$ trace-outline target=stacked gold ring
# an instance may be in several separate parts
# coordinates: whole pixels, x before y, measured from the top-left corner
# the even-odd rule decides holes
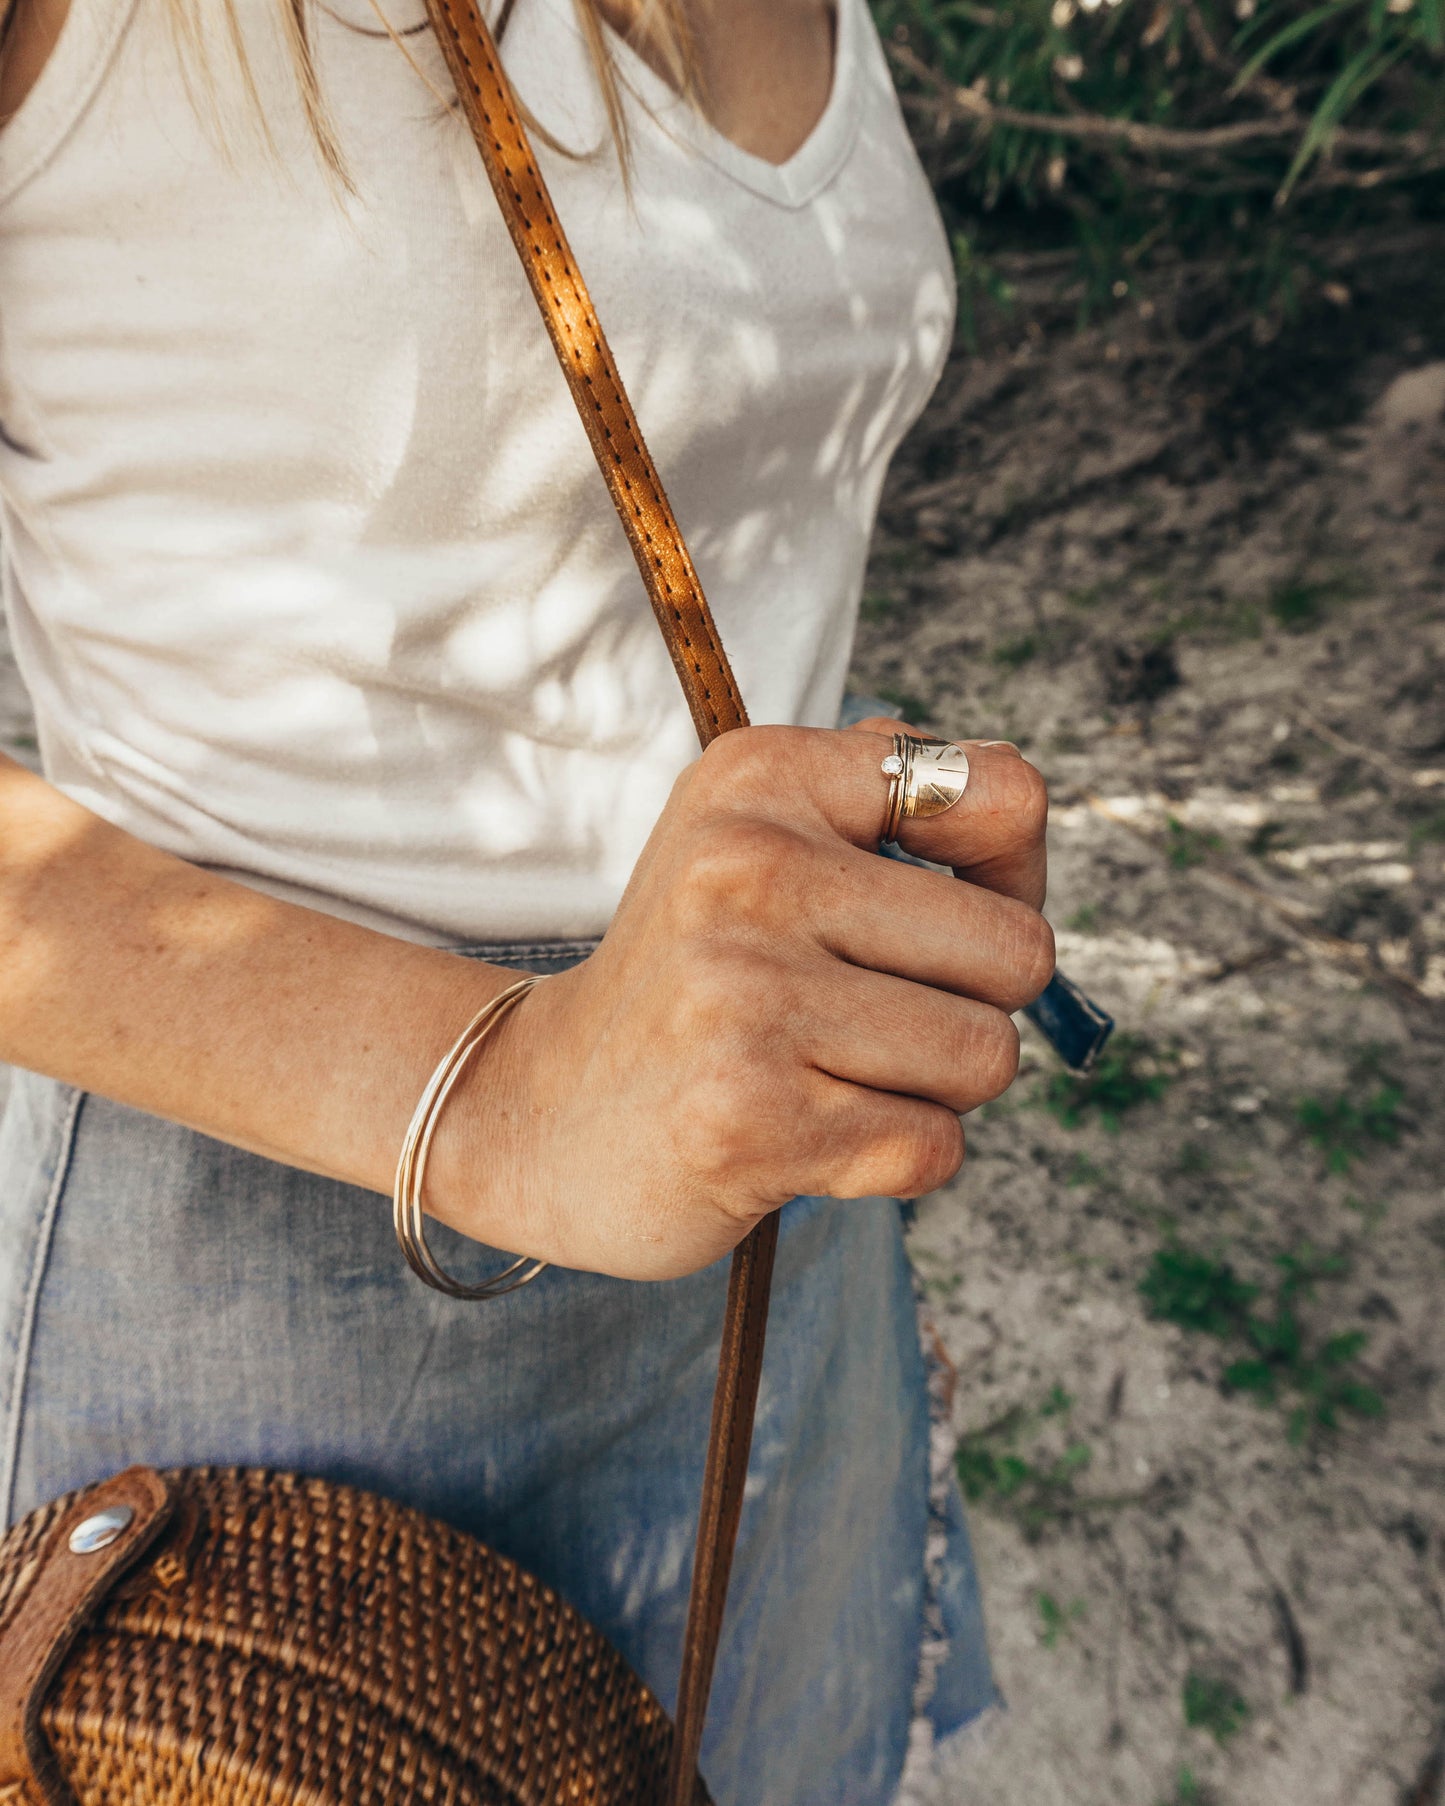
[[[967,754],[957,743],[894,733],[891,752],[882,762],[881,771],[890,780],[882,839],[884,843],[895,841],[903,819],[924,819],[944,813],[964,795],[971,771]]]

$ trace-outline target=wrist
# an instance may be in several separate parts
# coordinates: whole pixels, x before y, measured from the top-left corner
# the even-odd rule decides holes
[[[435,1114],[422,1203],[427,1215],[481,1243],[511,1252],[530,1253],[537,1232],[533,1204],[537,1189],[529,1145],[535,1109],[536,1045],[529,1020],[544,985],[535,984],[504,1010],[474,1049]],[[459,1013],[459,1019],[419,1081],[403,1130],[392,1151],[392,1179],[408,1125],[422,1095],[467,1026],[484,1006],[514,987],[525,974],[488,968],[488,985],[474,994],[478,1001]]]
[[[432,1075],[469,1021],[492,999],[513,984],[519,975],[441,950],[377,939],[366,949],[379,957],[347,975],[351,1006],[344,1016],[349,1032],[346,1046],[334,1047],[315,1132],[317,1146],[334,1149],[334,1157],[313,1163],[320,1170],[389,1197],[408,1126]],[[346,1004],[345,993],[331,999],[332,1007]]]

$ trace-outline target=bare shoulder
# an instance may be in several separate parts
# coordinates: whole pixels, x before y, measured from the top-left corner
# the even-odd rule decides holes
[[[34,85],[58,39],[68,13],[70,0],[13,0],[0,37],[0,126],[13,117]]]

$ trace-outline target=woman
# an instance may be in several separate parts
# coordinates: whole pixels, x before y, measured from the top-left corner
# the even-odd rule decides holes
[[[504,39],[509,71],[538,124],[547,176],[704,579],[756,722],[697,757],[690,721],[545,338],[416,0],[338,0],[302,14],[272,0],[21,0],[6,42],[0,140],[1,483],[11,637],[37,712],[45,777],[0,769],[0,1055],[19,1066],[0,1142],[0,1374],[7,1514],[132,1461],[273,1463],[375,1488],[471,1529],[556,1584],[672,1699],[728,1251],[766,1211],[785,1212],[753,1460],[703,1766],[720,1806],[882,1805],[899,1782],[914,1712],[941,1734],[970,1722],[993,1698],[957,1494],[930,1486],[926,1394],[896,1207],[958,1169],[962,1112],[1005,1089],[1017,1061],[1011,1012],[1046,982],[1041,785],[1011,747],[979,745],[963,801],[903,838],[967,882],[879,860],[886,722],[834,732],[867,542],[886,461],[935,381],[952,325],[950,259],[863,0],[718,0],[710,6],[519,0]],[[443,1262],[476,1276],[523,1250],[554,1268],[504,1303],[463,1305],[422,1288],[399,1262],[383,1200],[416,1098],[463,1024],[522,969],[550,974],[506,1020],[442,1115],[427,1187]]]

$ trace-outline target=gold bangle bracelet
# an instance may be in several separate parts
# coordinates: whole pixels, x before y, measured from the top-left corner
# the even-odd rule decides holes
[[[425,1171],[433,1137],[441,1111],[472,1056],[503,1019],[540,980],[539,975],[528,975],[492,999],[474,1016],[432,1074],[408,1127],[398,1162],[393,1193],[393,1219],[397,1239],[408,1265],[425,1283],[451,1297],[468,1301],[499,1297],[532,1281],[548,1264],[523,1256],[488,1280],[469,1285],[453,1279],[438,1264],[425,1239],[423,1201]]]

